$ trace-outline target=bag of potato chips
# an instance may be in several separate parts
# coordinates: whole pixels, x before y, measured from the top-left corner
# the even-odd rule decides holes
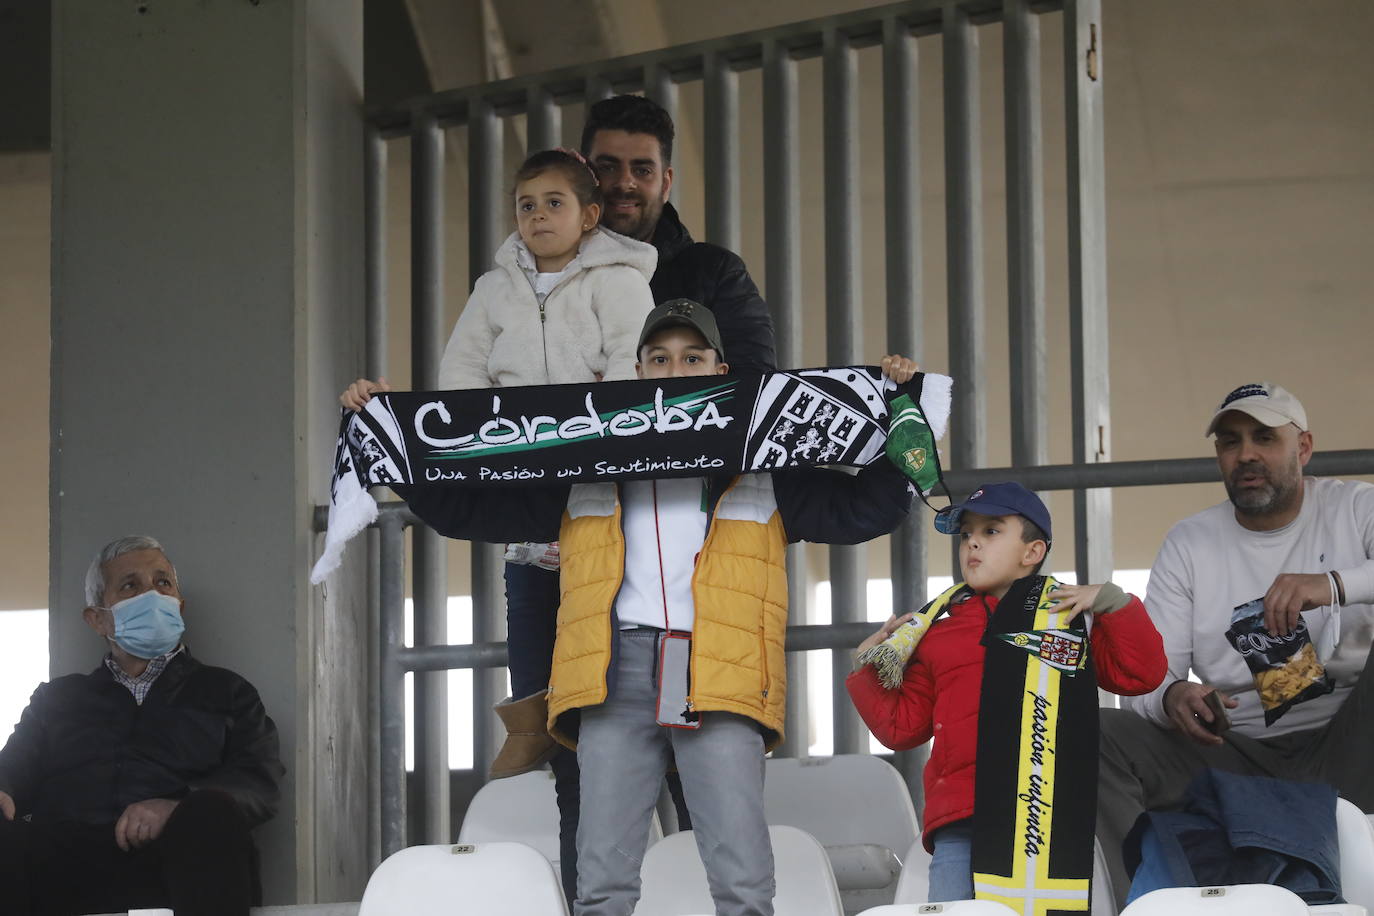
[[[1295,630],[1285,636],[1274,636],[1265,629],[1263,598],[1235,607],[1226,636],[1245,659],[1253,675],[1264,712],[1266,726],[1273,724],[1294,705],[1329,693],[1334,689],[1312,643],[1308,629],[1300,614]]]

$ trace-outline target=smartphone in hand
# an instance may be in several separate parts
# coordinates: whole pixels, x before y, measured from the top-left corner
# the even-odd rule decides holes
[[[1210,723],[1203,721],[1202,725],[1214,734],[1218,735],[1230,728],[1231,724],[1227,711],[1215,689],[1204,696],[1204,701],[1214,718]]]

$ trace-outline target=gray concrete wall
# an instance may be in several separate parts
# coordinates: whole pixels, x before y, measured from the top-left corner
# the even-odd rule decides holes
[[[286,776],[282,814],[259,831],[267,903],[316,896],[315,857],[329,858],[328,893],[353,863],[326,835],[360,831],[346,770],[366,762],[357,747],[362,686],[344,687],[360,651],[354,610],[311,595],[305,580],[312,553],[311,506],[324,498],[333,437],[332,392],[361,359],[359,299],[361,2],[207,2],[192,4],[54,3],[52,426],[50,529],[51,670],[55,674],[90,668],[103,649],[80,621],[82,571],[95,549],[114,536],[143,531],[163,539],[178,567],[187,601],[188,646],[204,661],[236,669],[256,684],[281,730]],[[315,786],[328,786],[331,807],[315,803]]]
[[[5,433],[0,465],[3,494],[0,501],[0,611],[41,609],[47,606],[48,422],[49,245],[50,157],[45,153],[0,154],[0,389],[10,393],[0,400],[0,427]]]
[[[360,372],[364,347],[363,286],[363,134],[361,117],[363,36],[361,3],[309,0],[305,28],[305,165],[304,264],[307,355],[305,384],[296,386],[309,444],[306,492],[295,494],[302,525],[314,506],[327,504],[337,428],[337,393]],[[301,653],[307,689],[300,692],[309,741],[298,742],[301,882],[303,900],[346,901],[360,900],[370,870],[368,708],[376,687],[367,676],[376,627],[368,625],[366,602],[365,538],[351,546],[344,568],[321,589],[311,590],[308,655]],[[313,538],[305,562],[314,561]]]

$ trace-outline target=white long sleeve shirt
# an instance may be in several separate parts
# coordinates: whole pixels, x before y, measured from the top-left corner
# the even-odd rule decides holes
[[[703,547],[707,529],[706,478],[691,477],[626,482],[620,488],[625,549],[624,577],[614,605],[621,628],[645,625],[682,631],[693,631],[695,611],[692,583],[697,556]]]
[[[1324,725],[1338,709],[1362,671],[1374,637],[1374,485],[1350,480],[1306,478],[1303,504],[1298,518],[1279,531],[1251,532],[1236,521],[1233,506],[1228,500],[1179,522],[1169,531],[1152,568],[1146,600],[1147,610],[1163,638],[1170,672],[1159,688],[1148,694],[1123,699],[1123,706],[1166,727],[1171,726],[1161,703],[1166,687],[1189,674],[1239,700],[1240,705],[1228,713],[1236,731],[1254,737],[1269,737]],[[1317,608],[1303,614],[1313,642],[1336,687],[1335,692],[1294,706],[1267,729],[1251,670],[1226,637],[1234,608],[1263,596],[1281,573],[1324,573],[1334,569],[1343,581],[1347,606]]]

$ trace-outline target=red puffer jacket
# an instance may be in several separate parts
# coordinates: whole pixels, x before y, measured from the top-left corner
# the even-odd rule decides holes
[[[923,819],[923,844],[931,851],[933,833],[944,825],[972,816],[974,807],[975,761],[980,696],[985,650],[980,642],[998,599],[982,595],[966,598],[934,624],[919,644],[899,690],[886,690],[870,665],[848,676],[847,689],[861,717],[882,744],[895,750],[907,750],[935,738],[929,761],[924,770],[925,806]],[[1128,604],[1118,610],[1097,616],[1092,625],[1091,642],[1098,685],[1120,695],[1139,695],[1154,689],[1164,678],[1168,666],[1159,635],[1139,599],[1132,595]]]

